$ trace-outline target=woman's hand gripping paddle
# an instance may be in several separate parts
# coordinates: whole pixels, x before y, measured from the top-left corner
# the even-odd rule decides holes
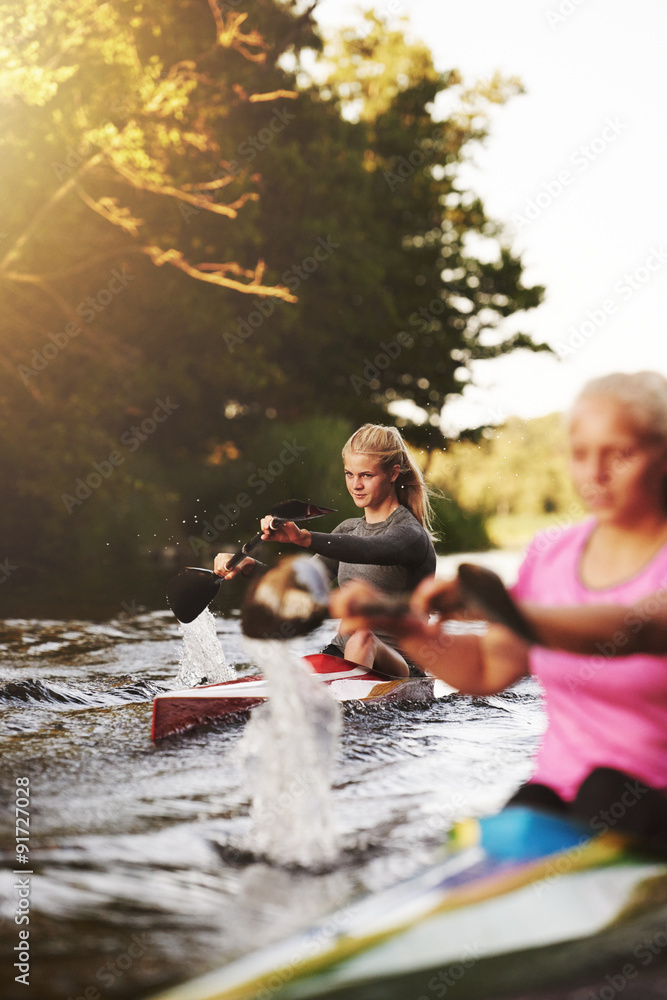
[[[208,569],[196,567],[186,567],[167,583],[167,599],[170,607],[178,620],[184,623],[190,623],[201,614],[215,597],[224,578]],[[291,521],[309,520],[335,511],[331,508],[325,508],[308,502],[292,499],[276,504],[269,512],[273,519],[276,529],[282,522]],[[227,565],[228,570],[232,569],[261,544],[263,534],[257,533],[254,537],[244,544],[241,550],[234,555]]]

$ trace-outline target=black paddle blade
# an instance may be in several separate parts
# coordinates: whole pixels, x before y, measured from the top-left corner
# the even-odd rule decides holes
[[[489,620],[504,625],[531,645],[539,641],[532,627],[506,589],[501,579],[492,571],[477,565],[461,563],[458,568],[458,579],[462,595],[466,604],[473,607],[477,606]]]
[[[208,569],[189,567],[182,570],[167,583],[167,600],[176,617],[183,623],[189,623],[205,610],[217,594],[222,578]],[[277,504],[268,513],[279,520],[286,521],[306,520],[334,512],[334,509],[295,499],[291,499]],[[235,566],[260,545],[262,540],[260,532],[244,545],[228,564],[228,568]]]
[[[177,619],[184,623],[190,623],[205,610],[217,594],[222,578],[209,569],[193,567],[188,567],[183,569],[175,576],[169,580],[167,587],[167,596],[168,602]]]
[[[321,624],[328,614],[329,588],[329,579],[323,564],[315,557],[298,555],[283,559],[259,579],[251,584],[241,608],[241,624],[244,634],[254,639],[285,639],[308,634]]]
[[[269,514],[282,520],[291,521],[305,520],[322,516],[326,514],[335,512],[335,509],[319,506],[309,502],[302,501],[295,499],[292,499],[278,503],[270,510]]]

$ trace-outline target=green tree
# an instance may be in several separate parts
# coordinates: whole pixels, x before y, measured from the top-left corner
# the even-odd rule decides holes
[[[499,320],[540,302],[541,289],[523,287],[521,263],[458,176],[467,150],[485,135],[482,108],[517,88],[501,81],[465,93],[455,73],[439,77],[426,50],[369,18],[366,33],[346,33],[326,51],[329,79],[324,85],[307,79],[301,52],[322,50],[309,9],[293,0],[256,0],[248,14],[204,0],[81,0],[7,0],[1,10],[4,50],[0,60],[3,241],[0,245],[1,345],[0,421],[14,428],[0,446],[8,486],[0,494],[3,545],[84,559],[111,540],[122,555],[191,532],[198,497],[225,496],[236,481],[244,483],[273,435],[268,428],[316,418],[329,428],[373,420],[395,421],[391,404],[411,400],[434,422],[448,396],[462,390],[470,361],[534,345],[527,336],[503,337]],[[78,507],[62,501],[116,452],[123,459]],[[139,440],[132,428],[150,427],[158,401],[174,406],[170,415],[132,449],[122,442]],[[407,428],[423,447],[441,443],[433,422]],[[430,112],[441,90],[451,98],[448,119],[436,123]],[[291,494],[288,469],[282,489]]]
[[[543,288],[523,286],[521,261],[511,251],[500,225],[487,217],[481,201],[460,182],[460,169],[473,147],[487,136],[489,106],[501,104],[521,89],[516,80],[496,78],[466,90],[456,70],[440,76],[435,70],[429,50],[420,42],[409,42],[401,29],[388,30],[379,17],[370,11],[361,30],[344,30],[334,37],[325,53],[334,65],[327,84],[339,99],[344,115],[358,118],[368,132],[363,162],[370,178],[375,213],[383,222],[383,285],[391,294],[395,322],[409,335],[411,341],[391,365],[381,370],[371,354],[369,389],[372,401],[383,410],[396,401],[410,399],[436,423],[448,396],[459,394],[470,377],[470,361],[496,357],[521,347],[548,351],[547,345],[535,345],[527,334],[503,335],[498,326],[509,315],[534,308],[541,300]],[[451,111],[445,120],[436,122],[431,115],[440,95],[445,95]]]
[[[273,84],[286,78],[269,67],[289,45],[294,26],[306,27],[294,4],[263,4],[274,36],[270,45],[239,11],[220,12],[216,4],[192,0],[160,4],[58,0],[7,1],[0,12],[0,65],[3,234],[0,246],[0,294],[2,298],[0,420],[14,431],[5,437],[3,462],[7,476],[0,503],[7,543],[29,538],[32,546],[71,547],[73,534],[83,556],[89,540],[136,520],[137,499],[155,513],[173,493],[173,452],[203,451],[206,435],[196,436],[196,418],[171,420],[168,433],[154,438],[157,446],[128,456],[85,508],[66,510],[61,498],[113,451],[135,421],[148,420],[159,395],[176,392],[181,414],[199,398],[199,378],[211,359],[207,340],[222,292],[292,302],[296,298],[280,283],[267,285],[260,239],[233,240],[229,234],[259,197],[257,176],[245,161],[230,166],[220,158],[229,116],[279,100],[294,101],[295,91]],[[218,375],[230,367],[228,354],[212,366]],[[246,366],[236,365],[230,379],[242,384]]]
[[[260,261],[248,270],[236,261],[210,263],[189,261],[177,244],[177,233],[164,224],[163,199],[174,199],[184,208],[234,220],[247,202],[259,198],[255,190],[242,190],[223,203],[210,196],[239,181],[232,173],[211,179],[198,179],[197,170],[219,150],[216,128],[227,113],[225,102],[262,102],[272,94],[221,91],[207,71],[218,49],[235,50],[251,61],[263,62],[267,46],[257,29],[244,33],[242,25],[247,15],[228,13],[225,17],[211,0],[209,46],[198,53],[185,52],[170,66],[142,35],[160,37],[165,26],[143,12],[142,3],[101,3],[91,0],[30,0],[4,3],[0,17],[0,31],[7,47],[0,82],[5,102],[1,147],[10,160],[16,182],[20,173],[33,210],[26,220],[24,199],[13,198],[11,184],[5,188],[8,247],[0,260],[0,276],[8,289],[27,284],[53,298],[67,314],[67,299],[54,287],[103,260],[139,252],[159,266],[169,264],[202,281],[253,294],[268,294],[294,301],[287,288],[263,286],[264,263]],[[87,240],[80,240],[81,225],[88,227]],[[57,246],[58,268],[49,266]],[[108,225],[92,228],[96,216]],[[139,218],[138,200],[147,218]]]
[[[267,412],[292,420],[307,414],[342,415],[354,423],[370,420],[394,421],[393,404],[408,400],[416,404],[431,422],[402,421],[413,441],[433,447],[441,443],[435,426],[446,399],[463,391],[473,360],[499,356],[519,348],[548,351],[525,334],[505,335],[499,326],[505,317],[537,306],[543,289],[523,286],[521,261],[512,253],[499,224],[487,218],[481,202],[459,182],[459,171],[470,149],[486,135],[488,107],[501,103],[519,89],[516,81],[496,79],[470,90],[463,89],[457,73],[437,74],[426,46],[408,41],[400,30],[388,32],[378,18],[369,13],[366,31],[345,30],[324,49],[329,78],[302,93],[287,131],[261,153],[262,198],[254,208],[268,259],[278,266],[272,280],[286,280],[300,298],[294,306],[280,306],[253,331],[248,331],[248,310],[240,312],[226,339],[229,350],[270,373],[269,380],[230,390],[236,407],[234,437],[264,421]],[[433,121],[434,101],[445,91],[452,109],[446,121]],[[312,259],[312,248],[323,238],[333,250],[319,263]],[[304,274],[304,261],[313,269]]]

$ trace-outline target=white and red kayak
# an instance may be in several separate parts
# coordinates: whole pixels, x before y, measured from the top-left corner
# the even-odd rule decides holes
[[[268,682],[260,675],[187,689],[167,692],[155,696],[153,706],[152,739],[156,740],[230,715],[247,711],[269,698]],[[455,690],[439,679],[432,677],[411,677],[390,679],[383,675],[363,668],[350,661],[325,654],[312,654],[304,658],[323,682],[329,686],[338,701],[384,702],[401,701],[428,702],[451,693]]]

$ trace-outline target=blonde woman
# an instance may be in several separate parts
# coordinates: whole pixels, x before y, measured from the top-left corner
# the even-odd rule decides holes
[[[345,444],[342,452],[347,489],[364,516],[345,520],[330,533],[311,531],[288,522],[271,532],[271,517],[265,517],[261,522],[264,540],[294,544],[322,557],[332,577],[342,584],[351,580],[364,580],[385,593],[401,594],[413,591],[421,581],[434,573],[436,562],[431,533],[431,513],[427,490],[422,473],[410,455],[397,428],[367,423],[356,431]],[[344,657],[365,667],[393,676],[422,675],[398,650],[389,632],[359,628],[349,634],[339,631],[323,652]],[[215,571],[224,571],[226,557],[222,554],[216,557]]]

